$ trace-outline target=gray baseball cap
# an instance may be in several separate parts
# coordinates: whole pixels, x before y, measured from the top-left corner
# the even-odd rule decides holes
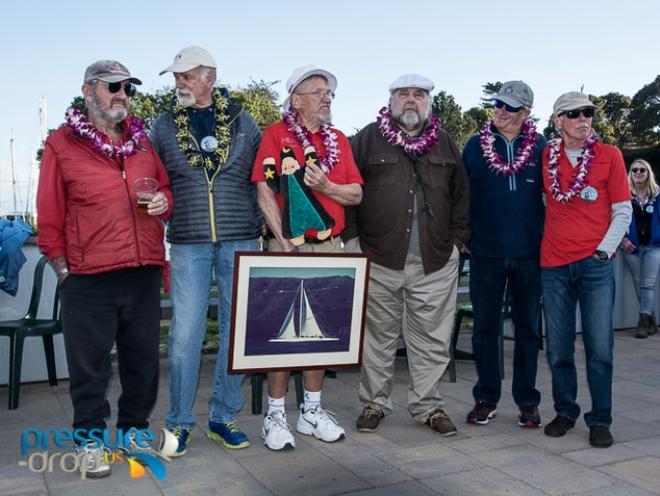
[[[576,91],[573,91],[562,94],[556,101],[553,107],[553,114],[556,118],[560,113],[572,110],[587,108],[597,108],[597,106],[590,101],[587,95]]]
[[[503,83],[497,94],[490,99],[493,100],[499,100],[513,107],[523,107],[527,109],[531,109],[533,105],[534,95],[530,87],[522,81],[510,81]]]
[[[84,77],[84,83],[89,83],[94,80],[99,80],[108,83],[120,82],[127,80],[134,84],[141,85],[142,83],[139,79],[132,77],[128,69],[122,63],[112,60],[100,60],[87,67]]]

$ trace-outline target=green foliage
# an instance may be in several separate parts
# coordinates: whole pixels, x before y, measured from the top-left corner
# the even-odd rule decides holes
[[[230,96],[233,102],[242,107],[251,114],[261,129],[263,129],[269,125],[280,120],[281,116],[279,107],[276,103],[279,97],[277,93],[273,90],[273,86],[279,81],[267,82],[261,80],[257,82],[251,81],[245,89],[230,90]]]
[[[441,91],[433,97],[432,106],[432,112],[438,117],[441,126],[454,140],[461,149],[467,138],[463,134],[463,118],[461,108],[455,101],[453,96],[448,94],[445,91]]]
[[[660,144],[660,75],[658,75],[653,82],[646,85],[635,94],[631,102],[631,108],[630,119],[632,132],[638,145],[651,145]]]
[[[482,86],[483,88],[484,97],[481,97],[481,107],[485,109],[491,109],[495,106],[491,102],[492,97],[499,92],[503,83],[498,81],[493,83],[488,82]]]
[[[631,98],[616,92],[611,92],[601,97],[589,95],[590,99],[598,108],[593,120],[593,128],[601,137],[604,143],[613,144],[621,148],[632,141],[631,126],[629,120],[631,102]]]

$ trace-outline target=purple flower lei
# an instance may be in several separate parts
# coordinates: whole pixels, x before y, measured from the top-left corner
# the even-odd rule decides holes
[[[549,153],[548,172],[550,179],[550,183],[549,190],[555,200],[561,204],[567,204],[573,197],[581,192],[586,186],[586,179],[591,167],[592,162],[595,156],[594,147],[598,139],[595,135],[591,135],[586,141],[582,151],[582,156],[578,158],[577,167],[578,171],[572,184],[570,184],[566,192],[561,191],[558,177],[559,165],[559,159],[562,141],[562,138],[556,138],[549,143]]]
[[[512,163],[504,163],[501,157],[494,147],[495,137],[491,129],[492,120],[487,121],[481,129],[479,141],[481,147],[486,161],[490,169],[494,172],[503,176],[510,176],[525,169],[531,160],[536,146],[537,140],[536,128],[532,119],[527,119],[522,123],[521,133],[523,137],[523,141]]]
[[[393,125],[391,111],[386,106],[380,109],[379,114],[376,120],[379,128],[385,139],[392,145],[402,147],[406,153],[418,156],[425,154],[435,145],[439,138],[439,132],[440,126],[439,121],[432,111],[429,115],[429,122],[424,131],[418,138],[412,138],[397,128]]]
[[[90,123],[86,116],[75,107],[71,106],[67,111],[65,115],[65,120],[68,126],[80,137],[89,140],[94,148],[104,154],[110,157],[120,156],[125,159],[136,153],[139,148],[139,143],[147,137],[143,121],[133,116],[128,116],[127,140],[120,145],[115,145],[107,140],[107,136]]]
[[[332,170],[339,160],[340,154],[336,134],[332,129],[329,123],[321,126],[320,130],[325,148],[325,157],[319,157],[319,164],[322,170],[327,174]],[[298,114],[296,110],[291,107],[283,116],[283,120],[288,126],[289,131],[294,134],[304,151],[308,147],[316,148],[312,143],[309,131],[298,123]]]

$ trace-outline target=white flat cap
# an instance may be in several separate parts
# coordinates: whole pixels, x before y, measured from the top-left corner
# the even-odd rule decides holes
[[[404,88],[420,88],[430,93],[434,87],[434,83],[426,77],[418,74],[408,74],[398,77],[389,87],[390,93],[393,93],[399,89]]]
[[[289,95],[285,100],[283,104],[284,111],[288,111],[290,104],[290,96],[298,85],[308,78],[314,76],[320,76],[326,79],[330,90],[334,92],[337,86],[337,80],[335,76],[328,71],[313,65],[305,65],[294,70],[286,83],[286,88]]]

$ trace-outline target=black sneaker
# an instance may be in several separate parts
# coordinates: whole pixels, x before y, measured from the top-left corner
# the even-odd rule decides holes
[[[613,443],[613,438],[608,427],[597,425],[595,425],[590,427],[589,441],[591,446],[599,448],[606,448],[610,447]]]
[[[538,409],[537,405],[524,405],[519,407],[520,415],[519,413],[518,424],[519,426],[529,428],[539,428],[541,425],[541,418]]]
[[[469,412],[466,419],[467,423],[474,424],[485,425],[489,423],[490,419],[496,417],[497,412],[496,405],[489,404],[484,402],[478,401],[475,405],[473,409]]]
[[[545,435],[552,437],[560,437],[564,436],[567,432],[575,426],[575,421],[561,415],[557,415],[550,423],[545,426],[544,431]]]
[[[377,408],[370,406],[366,406],[361,412],[356,422],[356,426],[358,431],[365,432],[375,432],[382,419],[384,418],[384,412]]]

